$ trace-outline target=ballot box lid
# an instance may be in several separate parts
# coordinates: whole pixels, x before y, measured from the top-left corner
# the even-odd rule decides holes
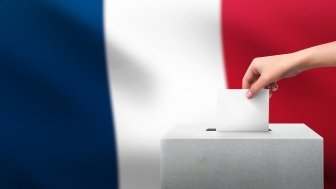
[[[323,139],[322,137],[306,125],[304,124],[269,124],[270,131],[264,132],[221,132],[216,130],[215,124],[180,124],[172,129],[166,134],[162,138],[163,140],[172,139],[319,139]]]

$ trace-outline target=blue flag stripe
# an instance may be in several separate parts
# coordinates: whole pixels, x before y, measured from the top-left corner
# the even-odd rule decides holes
[[[0,148],[0,188],[73,188],[117,188],[117,174],[116,153],[109,97],[104,47],[102,1],[62,1],[48,0],[22,1],[2,0],[0,4]]]

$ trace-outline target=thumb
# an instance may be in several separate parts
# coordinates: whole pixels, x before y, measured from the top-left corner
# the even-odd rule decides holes
[[[261,76],[257,81],[253,83],[248,91],[246,96],[250,99],[251,98],[252,98],[257,95],[258,92],[266,86],[269,82],[268,80]]]

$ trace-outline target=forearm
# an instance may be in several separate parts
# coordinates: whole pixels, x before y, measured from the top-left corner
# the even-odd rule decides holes
[[[293,56],[295,56],[297,61],[293,64],[293,69],[300,71],[321,67],[327,67],[336,66],[336,42],[332,42],[316,46],[309,48],[293,53]]]

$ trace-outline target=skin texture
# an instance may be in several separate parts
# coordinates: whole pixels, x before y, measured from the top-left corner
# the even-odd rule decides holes
[[[268,88],[272,91],[277,90],[276,82],[284,78],[289,78],[297,75],[302,71],[314,68],[323,67],[327,67],[336,66],[336,42],[332,42],[322,45],[316,46],[292,53],[272,56],[260,57],[256,58],[252,61],[245,74],[242,81],[242,89],[249,89],[246,95],[248,98],[252,98],[257,95],[260,90],[264,88]]]

